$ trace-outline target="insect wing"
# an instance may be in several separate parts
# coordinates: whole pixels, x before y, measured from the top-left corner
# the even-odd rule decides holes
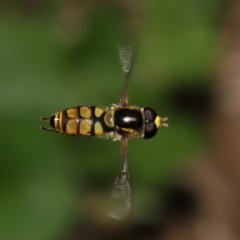
[[[122,67],[122,69],[125,75],[128,76],[130,74],[132,66],[132,59],[133,49],[131,45],[127,45],[125,46],[119,43],[116,44],[118,52]]]
[[[109,207],[108,215],[113,219],[122,220],[126,219],[129,215],[132,205],[132,188],[130,180],[130,176],[128,167],[127,150],[127,139],[123,139],[122,142],[122,149],[121,156],[123,163],[123,168],[119,176],[116,178],[114,186],[110,196]]]
[[[117,45],[118,52],[121,63],[122,68],[124,75],[124,80],[122,92],[122,101],[123,105],[127,105],[128,103],[128,88],[129,80],[132,68],[133,60],[133,49],[132,45],[123,45],[119,43],[115,44]]]

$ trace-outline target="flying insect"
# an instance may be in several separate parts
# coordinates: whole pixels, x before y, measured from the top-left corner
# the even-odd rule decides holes
[[[124,77],[121,100],[118,104],[113,104],[109,107],[86,105],[72,107],[56,113],[51,116],[50,118],[40,117],[40,120],[49,122],[50,126],[49,128],[40,126],[40,129],[49,131],[71,135],[88,136],[93,136],[110,139],[121,142],[121,157],[123,165],[120,175],[116,179],[110,198],[108,215],[112,218],[120,220],[124,219],[128,217],[132,206],[132,188],[130,178],[127,153],[128,145],[128,139],[137,138],[149,139],[155,136],[160,127],[168,127],[167,121],[167,117],[161,118],[152,108],[146,107],[141,107],[128,104],[128,86],[132,68],[133,56],[133,49],[131,45],[123,45],[117,44],[118,53],[120,58]]]

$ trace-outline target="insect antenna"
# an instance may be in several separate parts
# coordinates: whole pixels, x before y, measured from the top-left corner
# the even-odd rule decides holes
[[[166,123],[165,123],[168,119],[168,117],[165,117],[161,118],[161,123],[162,121],[161,126],[166,128],[166,127],[170,126]]]

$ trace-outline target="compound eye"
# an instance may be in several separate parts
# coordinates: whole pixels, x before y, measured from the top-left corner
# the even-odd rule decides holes
[[[145,123],[154,122],[157,116],[157,114],[153,109],[146,107],[144,109],[144,113]]]
[[[55,129],[55,115],[52,115],[49,122],[51,127]]]
[[[151,123],[147,123],[145,124],[144,133],[144,137],[142,138],[146,139],[149,139],[155,136],[157,132],[158,129],[157,128],[154,122],[149,122]]]

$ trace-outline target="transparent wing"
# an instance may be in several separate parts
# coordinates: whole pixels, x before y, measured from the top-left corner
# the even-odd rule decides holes
[[[114,186],[110,196],[109,207],[108,215],[113,219],[122,220],[128,217],[132,206],[132,188],[130,180],[130,176],[128,166],[127,151],[127,147],[128,139],[124,138],[122,140],[122,149],[121,156],[123,163],[123,167],[121,172],[117,178],[116,178]]]
[[[129,44],[130,45],[125,44],[125,45],[118,43],[117,42],[117,46],[119,57],[121,62],[122,68],[124,75],[124,80],[122,92],[122,97],[121,101],[123,106],[126,106],[128,103],[128,88],[129,80],[132,68],[133,60],[133,46]]]

